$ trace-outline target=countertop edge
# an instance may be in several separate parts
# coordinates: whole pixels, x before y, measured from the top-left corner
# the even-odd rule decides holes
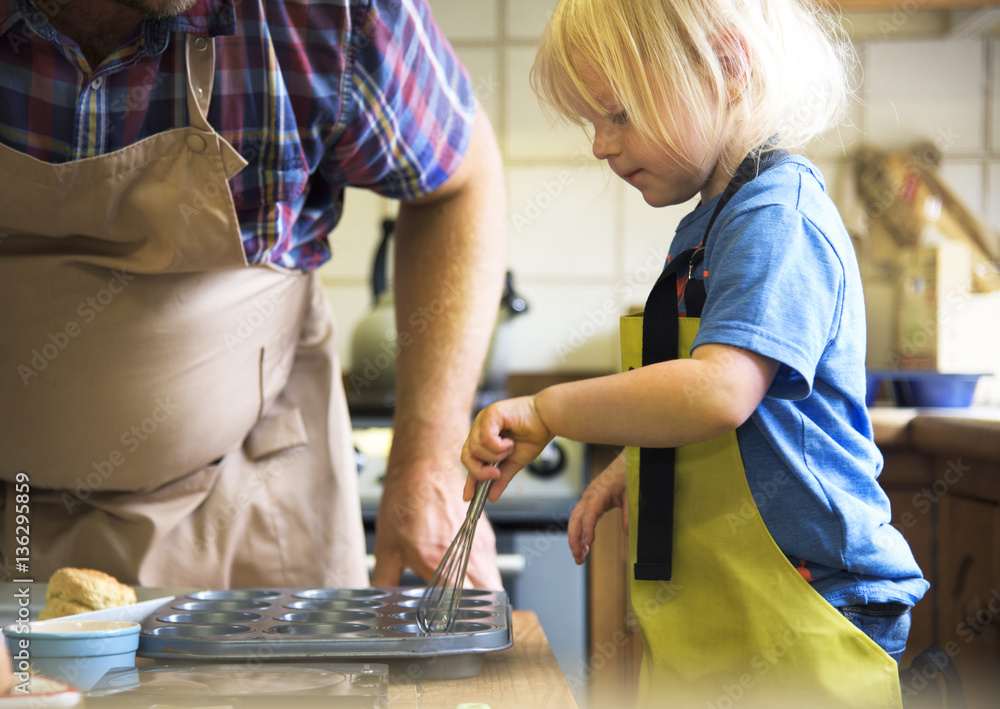
[[[951,455],[957,454],[973,458],[1000,462],[1000,407],[973,407],[961,409],[911,409],[887,407],[874,407],[869,410],[873,424],[875,443],[881,447],[908,447],[928,454]]]

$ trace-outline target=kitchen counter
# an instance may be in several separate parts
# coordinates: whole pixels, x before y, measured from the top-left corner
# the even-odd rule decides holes
[[[869,410],[873,421],[875,441],[880,447],[908,447],[924,453],[935,455],[952,455],[958,452],[967,457],[991,461],[1000,461],[1000,407],[943,408],[927,409],[885,407],[875,406]]]
[[[474,677],[457,680],[432,680],[420,682],[395,681],[390,689],[389,706],[393,708],[454,709],[460,705],[481,703],[493,709],[576,709],[577,705],[550,647],[536,615],[530,611],[512,611],[514,643],[510,649],[485,655],[480,672]]]
[[[891,500],[894,524],[905,537],[932,588],[913,609],[913,623],[904,664],[922,648],[935,643],[951,655],[963,676],[969,709],[995,706],[1000,684],[996,669],[1000,660],[1000,457],[1000,407],[918,409],[875,406],[870,409],[875,439],[886,461],[878,481]]]
[[[511,616],[514,643],[508,650],[483,654],[480,672],[474,676],[463,679],[420,680],[410,676],[394,676],[390,671],[389,707],[393,709],[454,709],[462,704],[482,704],[494,709],[577,709],[577,703],[551,649],[537,616],[533,611],[513,610]],[[19,594],[27,593],[31,618],[35,619],[45,600],[46,583],[15,584],[3,582],[0,586],[0,626],[16,622],[19,605]],[[136,587],[139,602],[190,592],[199,589],[155,588]],[[135,664],[145,666],[158,664],[156,660],[139,656]]]

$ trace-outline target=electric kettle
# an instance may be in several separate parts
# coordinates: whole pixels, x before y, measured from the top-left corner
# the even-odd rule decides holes
[[[395,401],[395,363],[399,353],[399,346],[396,340],[396,325],[393,292],[388,286],[388,253],[395,222],[392,218],[382,222],[382,236],[373,265],[371,282],[374,308],[356,325],[352,341],[352,370],[346,382],[348,401],[354,408],[365,410],[392,411]],[[512,272],[507,271],[505,285],[479,385],[479,391],[489,398],[500,398],[505,388],[513,342],[512,320],[528,311],[528,304],[514,289]]]

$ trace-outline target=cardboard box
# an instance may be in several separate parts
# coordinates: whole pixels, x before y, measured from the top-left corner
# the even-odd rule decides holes
[[[995,374],[1000,370],[1000,292],[973,292],[973,252],[965,244],[955,241],[945,241],[933,246],[899,247],[897,293],[899,308],[895,351],[892,355],[894,368],[932,370],[944,373]]]

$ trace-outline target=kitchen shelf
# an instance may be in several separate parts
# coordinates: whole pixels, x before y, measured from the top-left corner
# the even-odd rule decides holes
[[[1000,0],[887,0],[820,0],[843,11],[843,25],[853,40],[859,41],[871,39],[880,40],[931,37],[965,39],[977,36],[995,36],[1000,34]]]
[[[951,10],[970,9],[1000,6],[1000,0],[912,0],[908,3],[900,0],[840,0],[832,3],[847,11],[878,11],[893,12],[898,11],[907,12],[910,5],[916,6],[920,11],[933,10]]]

